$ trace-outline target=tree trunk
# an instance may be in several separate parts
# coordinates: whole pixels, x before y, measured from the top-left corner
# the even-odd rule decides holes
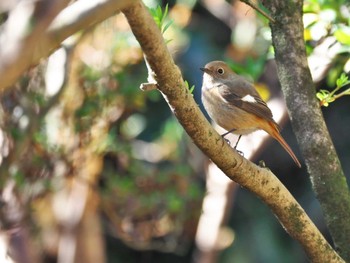
[[[306,163],[314,190],[323,210],[325,219],[338,252],[346,261],[350,262],[350,194],[344,174],[317,100],[314,86],[308,65],[303,33],[302,11],[303,1],[284,1],[275,0],[263,2],[270,11],[276,23],[271,23],[273,45],[275,49],[275,55],[279,77],[291,119],[292,125]]]

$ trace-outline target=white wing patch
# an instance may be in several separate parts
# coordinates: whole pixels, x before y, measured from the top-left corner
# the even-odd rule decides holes
[[[246,95],[240,99],[243,101],[251,103],[257,103],[256,99],[252,96],[248,94],[249,95]]]

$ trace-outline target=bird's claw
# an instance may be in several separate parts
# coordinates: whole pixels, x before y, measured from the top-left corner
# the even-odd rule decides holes
[[[231,144],[230,140],[225,138],[226,137],[222,137],[229,146],[231,146]]]
[[[237,149],[237,142],[236,144],[233,148],[231,145],[231,144],[230,140],[226,139],[223,135],[222,137],[227,144],[233,149],[237,151],[237,153],[244,157],[244,153],[242,151],[238,150]]]
[[[244,152],[243,152],[239,150],[237,150],[234,146],[233,150],[234,148],[237,152],[239,154],[243,157],[244,157]]]

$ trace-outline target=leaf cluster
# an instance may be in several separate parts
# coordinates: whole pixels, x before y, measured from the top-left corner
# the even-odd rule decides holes
[[[162,10],[161,6],[158,5],[155,9],[151,8],[149,10],[156,23],[163,35],[173,22],[173,20],[169,20],[166,22],[165,22],[168,15],[168,4],[166,4],[164,11]]]
[[[346,95],[350,95],[350,88],[348,88],[343,91],[339,93],[337,93],[340,89],[344,88],[350,84],[350,80],[349,82],[348,77],[345,73],[342,73],[338,79],[336,81],[336,88],[332,91],[321,89],[316,95],[317,97],[320,101],[320,105],[325,107],[329,106],[329,102],[330,103],[341,97]]]

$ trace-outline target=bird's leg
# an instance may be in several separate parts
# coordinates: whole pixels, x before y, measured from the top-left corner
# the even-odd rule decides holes
[[[243,135],[239,135],[238,139],[234,147],[234,149],[236,149],[240,140],[242,136]]]
[[[221,136],[230,146],[231,144],[231,142],[227,139],[224,137],[234,131],[236,130],[234,129],[232,129],[221,135]]]
[[[226,140],[225,136],[232,132],[236,130],[237,129],[232,129],[221,135],[221,136],[231,147],[231,143],[227,138]],[[244,156],[244,153],[242,151],[238,150],[237,151],[237,146],[242,136],[243,135],[239,135],[238,139],[234,147],[232,148],[235,149],[240,155]]]
[[[242,136],[243,135],[239,135],[238,139],[234,147],[235,150],[242,156],[244,156],[244,153],[242,151],[238,150],[237,149],[238,144]]]
[[[225,136],[232,132],[233,132],[237,129],[232,129],[221,135],[221,136],[230,146],[231,144],[229,140],[225,138]],[[232,148],[236,149],[239,141],[240,141],[242,135],[239,135],[238,139],[234,147]]]
[[[232,129],[230,130],[220,136],[224,137],[223,138],[227,135],[235,131],[237,129]]]

